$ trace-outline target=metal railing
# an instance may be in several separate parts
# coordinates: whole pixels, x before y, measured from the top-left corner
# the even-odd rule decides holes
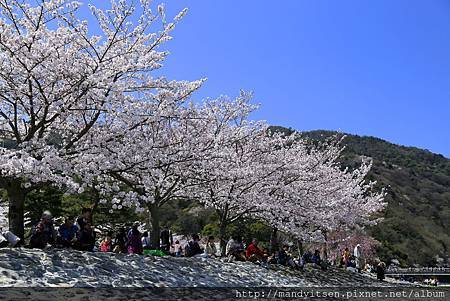
[[[450,268],[438,267],[426,267],[422,268],[390,268],[386,270],[386,274],[410,274],[412,273],[417,274],[421,274],[425,275],[430,274],[446,274],[450,275]]]

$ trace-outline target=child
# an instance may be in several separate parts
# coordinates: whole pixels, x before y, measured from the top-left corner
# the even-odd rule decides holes
[[[217,249],[215,245],[214,238],[213,236],[209,236],[206,244],[205,251],[207,255],[207,256],[211,257],[212,256],[216,256],[217,254]]]
[[[111,233],[108,233],[104,240],[101,242],[100,247],[101,252],[111,252],[112,241],[111,236],[112,236]]]
[[[181,257],[182,251],[182,247],[179,241],[177,240],[176,239],[174,246],[174,253],[176,257]]]

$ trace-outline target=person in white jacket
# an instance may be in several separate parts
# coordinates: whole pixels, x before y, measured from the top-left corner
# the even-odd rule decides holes
[[[233,238],[231,237],[230,237],[226,245],[226,252],[225,250],[226,256],[229,256],[230,254],[231,248],[234,246],[235,242]]]
[[[353,254],[355,258],[356,267],[359,273],[362,269],[364,265],[363,259],[361,251],[361,247],[358,243],[354,249],[354,254]]]
[[[10,231],[5,231],[1,230],[0,233],[0,247],[8,247],[6,246],[12,247],[16,246],[20,240],[20,238],[15,235]]]

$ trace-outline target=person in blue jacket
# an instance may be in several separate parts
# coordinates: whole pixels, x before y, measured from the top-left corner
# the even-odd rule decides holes
[[[77,240],[79,235],[79,230],[77,226],[74,222],[74,218],[72,217],[66,217],[65,220],[64,224],[61,225],[58,230],[58,235],[57,242],[64,247],[73,247]]]

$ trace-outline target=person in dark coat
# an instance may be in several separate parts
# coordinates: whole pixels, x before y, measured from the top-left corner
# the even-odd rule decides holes
[[[116,235],[114,243],[114,250],[116,250],[121,253],[127,253],[127,243],[128,239],[127,237],[126,230],[123,226],[122,229],[121,227]]]
[[[79,236],[78,246],[81,251],[93,251],[95,244],[95,233],[93,228],[89,222],[88,222],[80,232],[80,238]]]
[[[192,240],[189,241],[185,247],[185,256],[188,257],[197,256],[195,255],[203,254],[204,250],[200,247],[199,242],[200,239],[197,233],[192,235]]]
[[[173,245],[173,239],[171,231],[166,227],[161,231],[160,235],[161,243],[161,250],[168,252],[170,250],[170,246]]]
[[[283,245],[283,247],[278,251],[277,258],[277,263],[283,265],[294,266],[296,265],[290,253],[289,252],[289,246],[287,245]]]
[[[384,262],[380,262],[377,266],[376,271],[377,275],[377,279],[381,281],[383,281],[385,278],[385,268],[386,266]]]
[[[82,208],[82,210],[81,214],[77,219],[77,224],[80,231],[84,229],[86,224],[86,223],[91,222],[92,209],[90,208]]]
[[[137,225],[136,225],[134,226],[133,226],[128,236],[127,250],[128,254],[142,254],[143,252],[142,239],[141,234],[139,230]]]
[[[48,211],[44,211],[44,212],[38,224],[33,228],[31,237],[30,238],[30,248],[38,248],[43,249],[49,244],[54,244],[56,239],[56,233],[54,228],[52,214]]]

